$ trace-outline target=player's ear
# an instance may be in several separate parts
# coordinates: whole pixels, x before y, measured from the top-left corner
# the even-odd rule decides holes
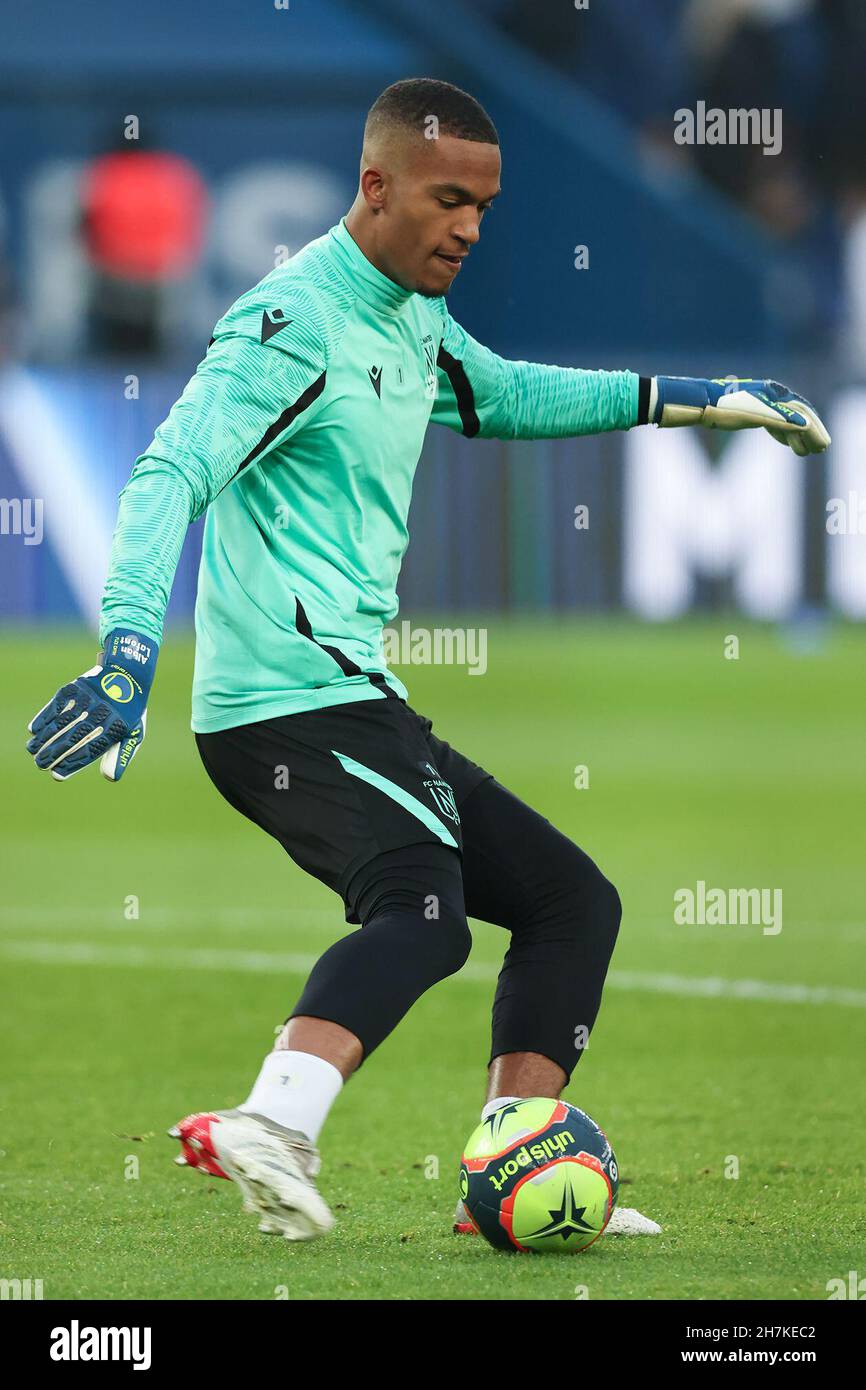
[[[363,169],[360,180],[360,187],[368,207],[375,212],[381,210],[386,201],[386,180],[383,171],[373,165]]]

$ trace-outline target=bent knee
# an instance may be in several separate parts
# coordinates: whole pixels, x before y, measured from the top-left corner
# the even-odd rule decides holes
[[[440,979],[456,973],[461,969],[468,959],[472,944],[471,933],[465,916],[448,914],[435,923],[430,924],[436,928],[437,946],[436,955]]]
[[[613,941],[617,938],[622,917],[622,902],[617,888],[598,870],[597,901],[597,908],[599,919],[603,922]]]
[[[566,906],[566,913],[576,935],[582,935],[587,931],[607,940],[612,948],[617,938],[622,916],[622,903],[618,890],[593,861],[575,847],[576,852],[570,869],[562,878],[562,895]]]

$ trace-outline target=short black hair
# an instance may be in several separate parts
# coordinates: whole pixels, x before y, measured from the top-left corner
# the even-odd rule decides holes
[[[499,146],[498,134],[492,121],[480,103],[469,94],[451,83],[429,78],[410,78],[398,81],[384,90],[369,110],[365,126],[365,136],[375,133],[377,129],[387,125],[411,129],[422,135],[429,117],[435,116],[438,122],[438,134]]]

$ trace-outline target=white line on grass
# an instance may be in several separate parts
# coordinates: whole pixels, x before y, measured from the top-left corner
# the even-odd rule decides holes
[[[232,949],[151,947],[126,944],[108,946],[84,942],[0,941],[0,958],[45,965],[80,965],[179,970],[220,970],[258,974],[308,973],[318,958],[317,954],[250,951]],[[606,978],[610,989],[700,998],[801,1005],[827,1005],[866,1009],[866,991],[834,986],[794,984],[716,977],[690,977],[673,974],[614,970]],[[478,962],[467,965],[455,979],[473,982],[494,982],[499,971],[495,965]]]
[[[294,904],[285,906],[186,906],[144,905],[135,921],[148,929],[173,929],[179,926],[230,927],[239,930],[255,930],[264,925],[276,925],[285,930],[331,928],[345,933],[346,928],[340,907],[299,907]],[[81,904],[40,906],[31,904],[0,908],[0,932],[14,932],[24,926],[77,930],[82,926],[113,931],[129,928],[130,922],[125,918],[122,901],[115,909]],[[857,940],[866,935],[866,921],[813,920],[785,922],[785,930],[791,940],[796,932],[800,941],[805,933],[835,934],[846,940]],[[719,937],[712,931],[700,932],[700,928],[684,928],[665,918],[645,918],[640,921],[641,931],[688,941],[690,945],[700,944],[717,945]],[[754,930],[750,927],[742,927],[743,934]],[[731,933],[737,928],[725,928]]]
[[[664,973],[613,971],[608,975],[608,984],[618,989],[706,998],[721,998],[787,1004],[838,1005],[862,1009],[866,1007],[866,991],[836,986],[823,986],[716,977],[689,977]]]
[[[144,905],[134,922],[148,930],[184,926],[218,927],[225,926],[237,929],[255,929],[264,924],[306,928],[323,924],[345,930],[341,912],[326,908],[270,908],[218,906],[214,907],[174,907]],[[27,905],[0,909],[0,931],[15,931],[23,926],[80,929],[82,924],[91,928],[114,930],[129,930],[130,922],[124,915],[124,907],[121,901],[115,909],[95,908],[82,905],[42,907]]]

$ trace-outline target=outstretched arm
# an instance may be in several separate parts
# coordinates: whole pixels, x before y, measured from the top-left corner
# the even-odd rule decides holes
[[[443,335],[438,354],[438,392],[431,419],[468,436],[508,439],[530,439],[586,435],[651,423],[667,428],[694,424],[730,430],[765,427],[774,438],[801,455],[824,452],[831,440],[815,409],[808,401],[777,382],[738,378],[710,379],[667,377],[640,377],[631,371],[591,371],[503,359],[477,342],[443,308]]]
[[[520,439],[568,437],[629,428],[639,422],[639,377],[633,372],[592,371],[504,359],[476,341],[445,312],[442,342],[437,357],[438,391],[431,419],[469,437]]]

